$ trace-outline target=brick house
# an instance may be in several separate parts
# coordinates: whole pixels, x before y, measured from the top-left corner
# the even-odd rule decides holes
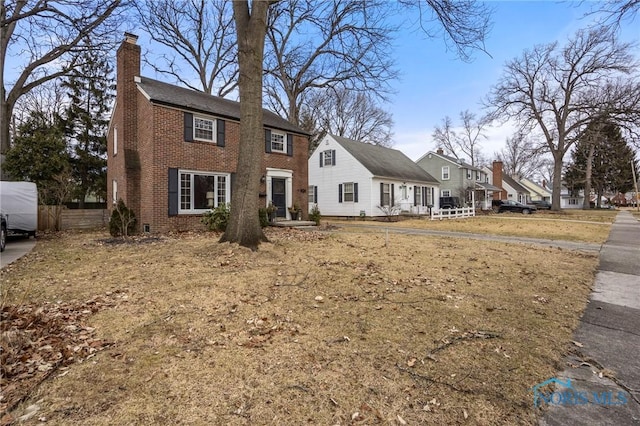
[[[139,230],[154,233],[203,229],[200,220],[204,211],[231,200],[239,149],[240,103],[140,76],[140,46],[136,44],[137,36],[125,32],[125,38],[117,52],[117,86],[116,101],[108,131],[107,194],[110,210],[120,198],[135,212]],[[270,111],[264,110],[265,152],[257,161],[262,161],[263,173],[261,178],[260,205],[266,207],[270,202],[278,207],[277,217],[289,220],[288,207],[298,204],[307,215],[308,149],[309,140],[306,132]]]

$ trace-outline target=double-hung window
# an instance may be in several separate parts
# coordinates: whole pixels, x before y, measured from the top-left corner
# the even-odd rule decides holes
[[[280,133],[273,130],[271,132],[271,151],[273,152],[286,153],[286,136],[284,133]]]
[[[382,186],[381,195],[382,193],[381,201],[381,205],[384,206],[390,206],[392,205],[391,201],[391,197],[390,184],[387,183],[383,183]]]
[[[472,170],[468,169],[466,169],[467,171],[467,180],[471,180],[472,178]]]
[[[183,214],[196,213],[200,213],[230,201],[230,175],[226,174],[199,172],[179,171],[179,213]]]
[[[449,190],[442,190],[441,192],[441,196],[444,197],[450,197],[451,195],[451,191]]]
[[[323,166],[330,166],[334,164],[333,157],[335,151],[333,150],[327,150],[322,153],[323,157]]]
[[[422,206],[422,192],[423,187],[420,187],[416,186],[414,191],[415,197],[414,205],[418,206]]]
[[[450,171],[449,166],[443,166],[442,169],[442,180],[449,180],[450,178]]]
[[[194,116],[194,139],[197,140],[211,142],[215,142],[214,137],[216,130],[215,126],[216,124],[215,120]]]
[[[317,204],[317,186],[313,185],[312,185],[308,187],[308,203],[315,204]]]
[[[344,183],[343,186],[343,201],[346,202],[353,202],[354,200],[354,184],[352,183]]]

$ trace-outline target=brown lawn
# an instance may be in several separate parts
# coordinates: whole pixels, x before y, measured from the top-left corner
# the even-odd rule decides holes
[[[596,211],[583,213],[577,212],[544,212],[528,215],[509,213],[496,214],[458,219],[428,220],[423,218],[394,221],[389,222],[385,220],[349,221],[337,219],[329,219],[330,223],[343,226],[356,225],[374,225],[387,227],[391,226],[405,228],[428,229],[447,231],[522,237],[593,243],[604,243],[609,235],[611,224],[615,218],[616,211]]]
[[[216,235],[187,234],[115,244],[102,233],[67,233],[41,239],[33,252],[0,273],[3,291],[3,355],[23,377],[2,376],[2,408],[13,408],[2,421],[14,420],[34,404],[39,408],[27,424],[39,424],[41,418],[51,425],[300,424],[535,424],[530,387],[554,375],[570,345],[571,334],[586,303],[598,259],[593,255],[556,249],[420,236],[391,235],[387,247],[383,237],[369,234],[330,234],[269,230],[270,242],[254,252],[229,244],[218,244]],[[37,339],[37,323],[50,331]]]

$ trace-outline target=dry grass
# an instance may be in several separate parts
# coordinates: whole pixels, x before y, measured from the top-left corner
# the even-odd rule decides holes
[[[572,218],[581,216],[567,215],[564,220],[554,220],[555,216],[542,214],[530,216],[524,216],[520,214],[508,214],[504,213],[499,215],[479,216],[461,219],[439,220],[416,219],[402,220],[396,222],[378,221],[367,221],[366,224],[379,226],[424,229],[470,233],[510,236],[594,243],[605,243],[610,231],[610,222],[602,222],[611,219],[607,216],[599,216],[602,220],[598,223],[592,221],[586,222]],[[358,221],[333,220],[330,222],[346,226],[363,223]]]
[[[556,374],[591,288],[597,257],[555,249],[439,238],[392,235],[387,248],[382,237],[352,234],[329,235],[291,231],[270,231],[271,243],[263,244],[257,253],[217,241],[216,237],[187,234],[144,243],[102,244],[98,233],[67,234],[38,242],[35,251],[0,274],[4,285],[11,289],[7,301],[35,303],[81,300],[104,294],[116,302],[86,320],[99,337],[114,345],[46,380],[13,414],[19,416],[26,406],[38,400],[41,410],[30,422],[44,416],[48,424],[127,425],[222,424],[416,424],[534,424],[531,386]]]

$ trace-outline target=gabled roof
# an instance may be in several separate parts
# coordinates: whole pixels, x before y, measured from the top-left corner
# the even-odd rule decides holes
[[[439,182],[410,159],[405,154],[398,150],[352,140],[342,137],[333,135],[329,135],[376,177],[381,177],[398,179],[406,181],[419,182],[438,184]]]
[[[526,178],[524,178],[520,181],[524,184],[522,185],[526,187],[531,191],[532,190],[542,196],[548,196],[548,194],[552,194],[550,193],[552,192],[531,180]]]
[[[507,174],[503,174],[502,176],[502,180],[518,192],[520,192],[530,194],[530,191]]]
[[[476,171],[482,171],[481,169],[468,163],[461,159],[456,158],[445,154],[441,154],[437,152],[429,151],[421,157],[416,161],[417,163],[430,154],[441,158],[453,163],[459,167],[470,169]]]
[[[151,102],[164,105],[201,113],[210,114],[223,118],[227,118],[236,120],[240,120],[240,103],[235,101],[215,96],[144,77],[136,77],[136,81],[139,88],[143,93]],[[269,110],[263,109],[264,113],[264,126],[276,129],[307,135],[309,133],[305,131]]]

